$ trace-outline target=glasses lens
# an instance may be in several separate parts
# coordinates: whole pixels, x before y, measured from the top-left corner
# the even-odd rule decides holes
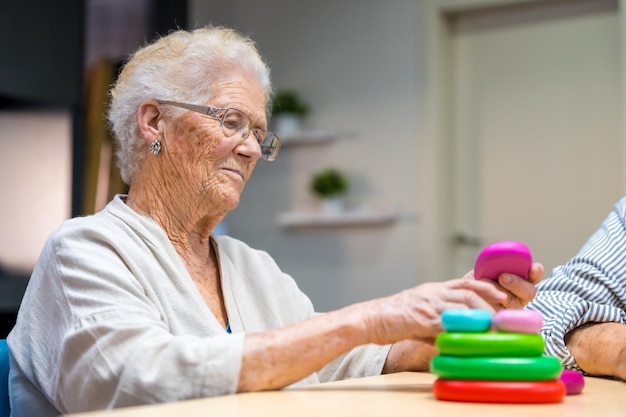
[[[223,132],[228,136],[233,136],[239,133],[241,134],[242,139],[246,139],[250,131],[249,127],[251,123],[250,119],[241,112],[235,109],[227,109],[222,117],[221,122]]]
[[[221,119],[221,128],[227,137],[238,135],[241,139],[245,140],[253,130],[256,137],[261,147],[262,158],[269,161],[273,161],[277,155],[281,145],[279,139],[271,132],[262,130],[252,129],[252,121],[243,113],[236,109],[227,109]]]
[[[263,132],[265,135],[261,142],[261,146],[262,158],[268,161],[274,161],[279,151],[281,144],[278,138],[271,132]]]

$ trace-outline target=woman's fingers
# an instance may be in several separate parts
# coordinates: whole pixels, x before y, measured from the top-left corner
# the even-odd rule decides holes
[[[446,282],[453,288],[465,291],[460,294],[466,298],[462,300],[468,308],[481,308],[493,310],[495,305],[507,302],[508,293],[498,286],[486,280],[470,280],[463,278]],[[449,295],[454,298],[454,292]]]
[[[542,265],[538,263],[534,263],[531,269],[528,279],[524,279],[512,274],[503,274],[499,277],[498,282],[499,286],[507,293],[507,300],[502,303],[502,307],[509,308],[522,308],[534,298],[537,292],[535,285],[542,279],[544,270]]]
[[[506,301],[507,294],[490,283],[463,278],[439,283],[426,283],[386,298],[376,300],[362,307],[368,312],[364,311],[369,330],[376,343],[391,343],[403,339],[425,337],[434,337],[443,330],[441,326],[441,316],[445,310],[470,308],[485,309],[495,313],[494,306]]]
[[[529,273],[528,281],[534,285],[538,284],[543,278],[544,274],[544,268],[542,264],[540,263],[534,263],[531,268],[530,272]]]
[[[543,275],[543,267],[536,263],[531,269],[531,279],[526,279],[510,274],[502,274],[498,281],[473,279],[471,272],[462,278],[436,283],[426,283],[394,295],[373,301],[364,306],[367,326],[375,343],[391,343],[404,339],[435,336],[443,330],[441,326],[441,316],[445,310],[469,308],[489,310],[493,314],[501,308],[521,308],[534,298],[536,291],[534,283],[539,281]]]

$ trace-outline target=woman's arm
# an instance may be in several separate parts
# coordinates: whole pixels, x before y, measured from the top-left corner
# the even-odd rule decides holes
[[[291,384],[320,369],[334,358],[358,346],[371,343],[382,345],[408,340],[432,339],[442,330],[440,320],[442,311],[452,308],[482,308],[494,311],[492,306],[505,302],[507,295],[490,283],[465,279],[457,279],[445,282],[424,284],[388,297],[360,303],[279,329],[247,335],[246,339],[238,389],[239,392],[275,389]],[[406,349],[397,349],[390,362],[390,367],[406,368],[406,359],[423,361],[423,357],[402,357]],[[400,346],[411,345],[404,341]]]

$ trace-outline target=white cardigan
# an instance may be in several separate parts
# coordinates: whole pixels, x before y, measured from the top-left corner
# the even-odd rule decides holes
[[[67,220],[47,241],[28,285],[15,327],[7,338],[11,354],[10,393],[13,416],[55,416],[60,414],[228,394],[236,392],[242,357],[245,334],[275,328],[306,319],[316,314],[310,301],[300,290],[292,278],[281,271],[269,255],[228,236],[213,236],[212,243],[217,250],[221,272],[223,296],[232,334],[226,333],[204,301],[167,236],[157,223],[136,213],[125,205],[123,196],[117,196],[102,211],[92,216]],[[311,375],[297,384],[380,374],[390,346],[367,345],[356,349],[332,362],[317,374]]]

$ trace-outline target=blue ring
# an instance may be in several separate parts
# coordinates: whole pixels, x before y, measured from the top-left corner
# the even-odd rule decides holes
[[[448,332],[484,332],[490,329],[492,322],[492,315],[488,310],[480,309],[450,309],[443,312],[441,317],[443,329]]]

